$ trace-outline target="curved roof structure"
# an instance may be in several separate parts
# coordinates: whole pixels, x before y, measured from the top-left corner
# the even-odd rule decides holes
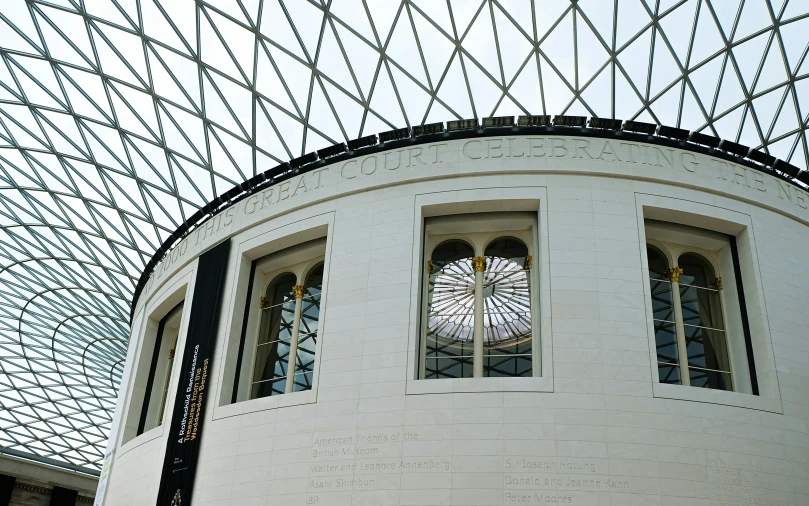
[[[564,2],[503,0],[4,0],[0,6],[0,448],[95,471],[100,467],[126,351],[130,299],[140,273],[160,244],[185,220],[221,192],[292,157],[370,133],[438,121],[495,115],[562,114],[639,120],[695,130],[757,148],[805,169],[807,162],[809,4],[802,0],[587,0]]]

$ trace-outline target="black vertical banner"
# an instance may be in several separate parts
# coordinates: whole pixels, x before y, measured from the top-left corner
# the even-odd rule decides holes
[[[173,413],[156,506],[190,506],[204,420],[205,406],[209,393],[207,389],[207,379],[212,367],[212,359],[220,315],[222,294],[226,273],[230,244],[229,239],[201,255],[199,259],[177,392],[175,397]]]

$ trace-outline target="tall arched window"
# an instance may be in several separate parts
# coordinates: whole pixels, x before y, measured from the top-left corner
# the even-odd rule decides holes
[[[689,253],[680,256],[678,263],[682,271],[679,278],[680,296],[690,384],[696,386],[727,390],[732,388],[726,336],[722,314],[722,306],[720,294],[721,279],[716,276],[710,263],[700,255]]]
[[[261,318],[255,358],[255,366],[252,385],[251,398],[264,397],[285,393],[291,342],[296,309],[296,295],[294,289],[297,280],[293,273],[283,273],[276,277],[268,286],[260,304]]]
[[[493,212],[492,215],[466,215],[456,218],[440,218],[428,223],[426,228],[428,251],[425,313],[422,344],[422,371],[420,377],[427,379],[497,377],[521,377],[534,375],[534,326],[532,322],[532,259],[530,248],[534,218]],[[452,230],[461,230],[464,234],[452,234]],[[508,225],[515,226],[515,230],[508,232]]]
[[[669,257],[677,259],[677,265],[670,267],[663,248],[647,245],[647,252],[659,378],[659,382],[725,390],[733,390],[728,349],[728,342],[723,319],[722,296],[722,278],[716,274],[714,267],[704,256],[693,252],[682,252],[683,248],[677,245],[669,245]]]
[[[669,277],[669,263],[664,253],[654,246],[647,246],[647,254],[650,278],[650,290],[652,301],[655,340],[660,383],[667,383],[680,384],[680,375],[676,321],[672,299],[672,287]]]
[[[308,390],[312,388],[312,380],[314,365],[320,307],[321,291],[323,279],[323,264],[322,262],[308,272],[304,286],[303,296],[300,300],[301,309],[298,323],[299,333],[297,343],[293,391]]]
[[[470,245],[461,240],[449,240],[435,248],[428,263],[429,276],[427,297],[428,301],[426,346],[424,363],[425,371],[424,378],[473,378],[473,332],[475,288],[475,275],[472,263],[474,251]]]
[[[486,267],[483,276],[483,341],[484,352],[483,375],[515,377],[532,375],[532,337],[530,279],[530,265],[527,265],[528,249],[521,240],[513,238],[499,238],[488,245],[485,251]]]

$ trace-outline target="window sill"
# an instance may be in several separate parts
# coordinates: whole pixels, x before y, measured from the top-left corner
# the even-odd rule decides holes
[[[408,395],[463,393],[502,392],[553,392],[553,382],[551,377],[531,377],[529,378],[469,378],[447,379],[407,380],[406,393]]]
[[[163,434],[163,424],[161,424],[121,444],[117,452],[119,456],[124,454],[139,446],[147,443],[153,440],[161,438]]]
[[[731,406],[783,414],[783,408],[780,400],[743,393],[667,384],[655,382],[653,386],[653,393],[654,397]]]
[[[256,412],[260,411],[315,403],[317,399],[317,395],[315,390],[304,391],[243,401],[214,408],[213,418],[214,420]]]

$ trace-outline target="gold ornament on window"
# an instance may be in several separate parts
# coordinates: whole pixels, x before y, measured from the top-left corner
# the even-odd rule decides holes
[[[678,266],[676,266],[671,268],[666,272],[667,276],[671,282],[679,282],[679,278],[682,273],[683,273],[683,269]]]
[[[293,285],[292,290],[295,295],[296,299],[302,299],[304,296],[305,290],[304,286],[300,285]]]
[[[532,263],[532,257],[531,255],[527,255],[525,259],[524,268],[527,270],[531,270],[533,266]]]
[[[427,273],[429,276],[432,272],[432,268],[433,264],[432,260],[428,260],[426,265],[427,267]]]
[[[721,276],[717,276],[715,280],[710,283],[709,287],[715,290],[721,290],[723,289],[722,278]]]
[[[484,272],[486,267],[486,257],[475,257],[471,260],[474,272]]]
[[[265,296],[261,296],[260,299],[259,305],[259,309],[263,310],[264,309],[268,307],[268,302]]]

